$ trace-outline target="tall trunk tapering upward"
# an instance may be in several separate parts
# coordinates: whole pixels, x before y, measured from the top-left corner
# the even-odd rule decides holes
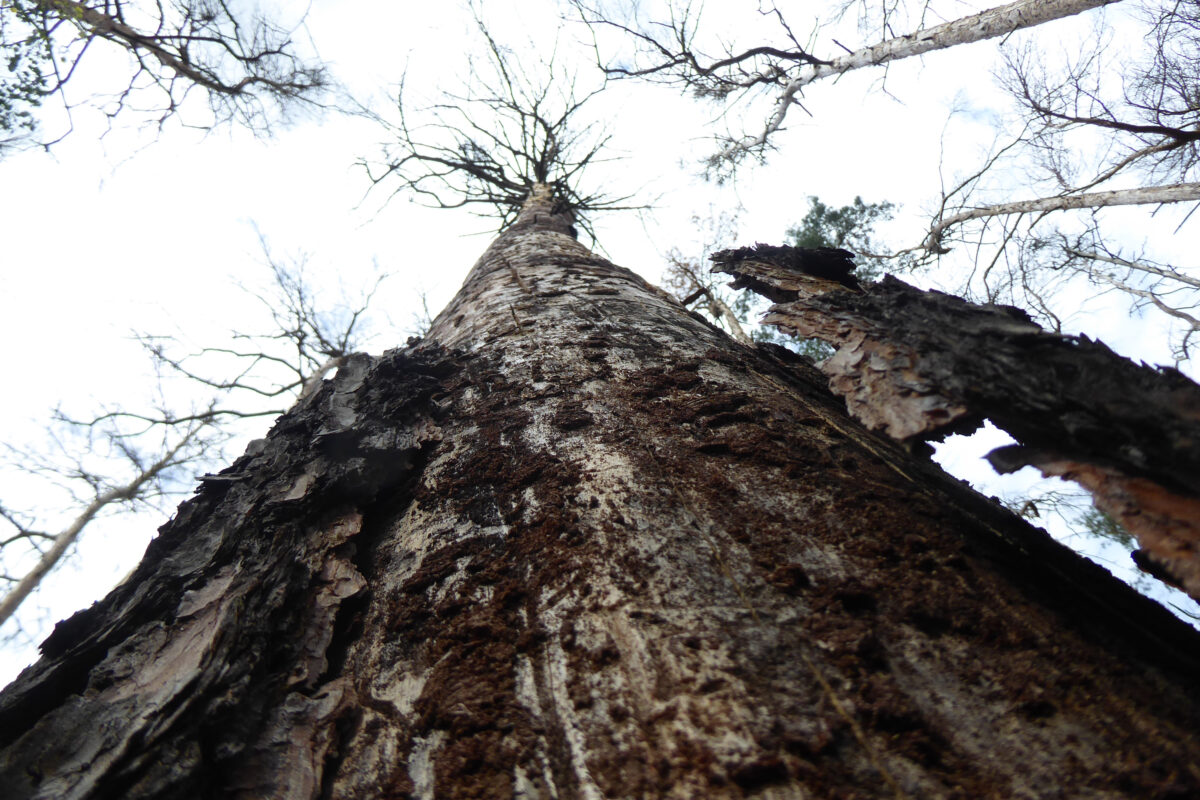
[[[135,574],[101,603],[60,625],[44,646],[45,656],[0,697],[0,797],[482,798],[1183,797],[1200,793],[1199,644],[1191,630],[924,461],[854,423],[808,363],[779,350],[738,345],[629,272],[588,252],[548,193],[535,192],[517,219],[488,249],[423,341],[377,358],[355,356],[226,471],[210,478],[153,543]]]

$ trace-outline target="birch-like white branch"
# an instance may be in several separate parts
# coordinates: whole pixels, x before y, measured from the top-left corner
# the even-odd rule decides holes
[[[820,64],[807,64],[799,68],[796,74],[782,89],[774,110],[760,134],[735,141],[710,159],[711,164],[734,160],[765,145],[772,134],[780,129],[800,90],[815,81],[865,67],[876,66],[961,44],[966,44],[1008,35],[1012,32],[1081,13],[1120,0],[1019,0],[1009,4],[881,42]]]
[[[111,505],[134,500],[142,496],[146,487],[167,469],[180,463],[181,452],[198,436],[200,427],[190,430],[172,447],[150,466],[142,470],[129,482],[98,493],[70,525],[54,537],[53,543],[41,556],[36,565],[20,579],[14,587],[0,601],[0,625],[8,620],[62,558],[71,545],[75,543],[82,532],[104,509]]]
[[[1172,185],[1146,187],[1050,197],[1010,202],[965,210],[939,220],[931,228],[922,246],[926,251],[942,253],[949,252],[942,246],[942,238],[947,229],[969,220],[1029,213],[1040,213],[1075,209],[1130,205],[1153,205],[1193,201],[1200,201],[1200,183],[1181,183]]]

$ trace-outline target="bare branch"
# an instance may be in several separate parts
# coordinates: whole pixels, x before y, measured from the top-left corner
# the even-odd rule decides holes
[[[1007,36],[1013,32],[1077,14],[1118,0],[1021,0],[938,25],[924,28],[828,59],[820,59],[799,44],[777,9],[772,9],[792,47],[755,46],[739,51],[728,49],[722,57],[707,57],[695,44],[700,15],[689,5],[669,20],[640,26],[618,22],[584,0],[571,0],[583,20],[589,25],[613,28],[636,42],[640,54],[650,59],[648,66],[605,65],[609,77],[635,77],[688,88],[698,96],[725,102],[732,93],[766,89],[774,92],[773,108],[760,132],[726,140],[721,150],[707,160],[709,170],[732,169],[745,155],[763,156],[772,136],[779,131],[805,86],[822,79],[841,75],[853,70],[885,64],[953,46]]]
[[[170,447],[153,463],[140,469],[134,477],[124,484],[97,492],[94,498],[70,524],[53,538],[53,544],[42,555],[35,566],[23,575],[0,601],[0,625],[12,616],[29,595],[59,562],[81,533],[102,511],[115,504],[134,502],[144,495],[148,486],[168,470],[195,458],[187,449],[196,444],[204,427],[202,423],[187,429],[175,444]],[[129,461],[138,467],[137,459],[130,454]],[[4,518],[13,523],[13,517],[5,512]]]
[[[65,508],[78,503],[75,518],[54,536],[36,529],[32,515],[0,506],[0,518],[15,530],[0,542],[0,553],[7,561],[0,582],[12,586],[0,605],[0,624],[17,609],[100,514],[117,506],[129,507],[192,488],[194,476],[211,464],[210,451],[219,447],[233,421],[277,416],[286,410],[279,401],[301,400],[318,391],[328,374],[339,367],[360,343],[366,309],[384,276],[380,276],[357,301],[343,309],[323,310],[303,272],[304,258],[289,263],[273,256],[264,238],[262,244],[273,282],[269,290],[253,293],[265,306],[274,329],[264,334],[233,334],[236,347],[209,347],[182,358],[168,355],[169,337],[136,336],[161,372],[184,378],[188,383],[217,391],[210,405],[183,413],[173,410],[167,402],[147,411],[130,410],[129,403],[84,420],[59,409],[52,417],[57,424],[46,433],[55,452],[49,456],[9,448],[13,468],[42,477],[70,496]],[[60,431],[85,436],[84,447],[71,448],[59,438]],[[140,445],[148,435],[162,436],[153,456],[144,454]],[[130,467],[133,477],[115,478]]]
[[[692,215],[692,227],[701,234],[696,258],[686,256],[675,246],[666,253],[667,267],[662,276],[662,286],[686,307],[693,307],[706,312],[735,339],[744,344],[752,344],[754,340],[745,330],[744,324],[749,324],[750,309],[746,302],[747,295],[734,295],[720,285],[706,265],[710,254],[733,244],[737,231],[737,215],[729,212],[717,212],[710,208],[708,216]]]
[[[1134,296],[1148,300],[1164,313],[1186,322],[1192,331],[1200,330],[1200,319],[1179,309],[1167,305],[1158,294],[1148,290],[1140,289],[1122,281],[1110,273],[1097,272],[1096,275],[1120,290]],[[1090,257],[1094,254],[1081,254]]]
[[[577,224],[590,233],[588,214],[600,211],[641,208],[625,204],[629,197],[582,190],[584,172],[594,164],[608,159],[600,157],[610,137],[599,123],[580,122],[584,106],[604,88],[604,84],[580,90],[576,76],[556,67],[552,57],[528,68],[523,65],[532,59],[519,58],[495,41],[476,8],[476,23],[483,45],[484,58],[471,60],[465,87],[457,93],[448,93],[442,101],[414,109],[409,104],[403,82],[397,91],[397,123],[363,109],[363,113],[381,123],[395,139],[384,146],[381,162],[360,161],[374,185],[394,185],[393,193],[409,193],[434,208],[477,208],[487,215],[499,217],[502,225],[510,224],[535,185],[549,185],[557,203],[572,214]]]
[[[945,232],[952,227],[968,220],[1019,214],[1128,205],[1157,205],[1200,200],[1200,182],[1165,186],[1147,187],[1016,201],[966,210],[938,220],[931,228],[922,247],[931,252],[947,252],[941,243]]]
[[[1200,7],[1194,3],[1150,2],[1139,12],[1146,24],[1141,52],[1123,53],[1101,29],[1080,43],[1078,52],[1055,63],[1036,42],[1004,48],[999,80],[1016,103],[1018,133],[946,195],[920,247],[926,259],[950,252],[952,236],[972,255],[973,270],[955,272],[968,277],[951,290],[991,302],[1017,302],[1057,329],[1063,324],[1052,296],[1080,275],[1101,291],[1122,291],[1130,297],[1133,308],[1151,308],[1171,317],[1176,356],[1186,359],[1197,298],[1182,270],[1139,256],[1132,259],[1105,246],[1098,211],[1111,205],[1148,204],[1156,213],[1163,202],[1190,202],[1197,198],[1197,169],[1200,165],[1200,97],[1195,90],[1200,72]],[[1047,233],[1042,221],[1054,214],[1071,233]],[[1014,186],[1037,189],[1032,198],[1009,200]],[[1014,168],[1025,172],[1016,182],[1011,178]],[[1091,213],[1062,215],[1073,209]]]
[[[207,120],[188,119],[206,129],[232,120],[262,134],[269,131],[273,120],[300,104],[318,107],[330,81],[324,66],[301,56],[292,31],[264,17],[221,0],[182,0],[176,3],[113,0],[101,3],[72,0],[4,0],[0,8],[5,19],[0,29],[0,49],[25,67],[17,82],[4,87],[6,95],[19,88],[17,98],[25,107],[36,107],[45,98],[58,96],[69,113],[76,103],[65,93],[93,42],[102,41],[126,51],[130,70],[123,86],[106,100],[103,111],[111,119],[130,110],[150,115],[160,125],[183,112],[186,99],[197,90],[208,100]],[[8,130],[21,120],[0,119]],[[23,124],[28,134],[33,124]]]
[[[734,141],[709,159],[712,167],[727,162],[735,162],[747,154],[761,153],[772,135],[780,130],[788,112],[796,103],[795,98],[803,87],[823,78],[840,75],[855,69],[880,65],[940,49],[1008,35],[1015,31],[1076,14],[1117,0],[1018,0],[1012,3],[896,38],[823,62],[802,67],[782,88],[775,101],[775,108],[758,134]]]
[[[302,254],[286,260],[275,255],[261,232],[258,239],[273,282],[266,291],[245,289],[266,308],[272,323],[270,333],[232,333],[238,347],[211,346],[182,356],[173,356],[167,351],[174,341],[171,337],[134,334],[158,366],[171,373],[214,390],[231,400],[215,404],[200,416],[207,419],[260,417],[282,413],[278,400],[301,400],[317,390],[325,377],[342,365],[347,357],[362,346],[361,328],[370,303],[387,275],[382,274],[356,298],[333,310],[322,310],[305,275],[307,256]],[[121,411],[114,415],[141,420],[153,425],[177,425],[181,418],[136,415]],[[260,400],[272,400],[270,408],[255,405]]]
[[[739,318],[711,284],[711,278],[702,277],[697,264],[684,260],[678,251],[674,251],[669,257],[669,272],[665,282],[669,288],[673,289],[677,297],[684,306],[690,306],[700,300],[700,307],[722,322],[732,337],[744,344],[752,344],[753,340],[745,331]]]
[[[1086,252],[1070,247],[1065,247],[1064,251],[1073,256],[1085,259],[1104,262],[1174,280],[1200,290],[1200,280],[1179,269],[1172,267],[1165,267],[1147,263],[1134,262],[1108,254],[1103,254],[1096,252]]]

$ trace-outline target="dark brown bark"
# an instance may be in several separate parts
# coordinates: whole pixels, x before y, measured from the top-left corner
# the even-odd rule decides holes
[[[45,656],[0,697],[0,794],[6,797],[564,798],[687,797],[1182,797],[1199,791],[1200,645],[1193,631],[995,505],[848,418],[818,372],[783,350],[739,346],[636,276],[585,251],[544,197],[536,197],[479,262],[424,341],[377,358],[356,357],[181,509],[152,545],[136,574],[103,602],[61,625],[45,645]]]
[[[850,256],[763,245],[716,254],[717,269],[735,276],[735,287],[747,286],[777,301],[764,320],[804,337],[817,337],[836,345],[839,351],[822,365],[834,392],[842,396],[856,419],[901,441],[924,440],[974,429],[987,417],[1020,443],[994,451],[988,458],[999,471],[1010,472],[1032,464],[1046,474],[1073,479],[1091,491],[1097,504],[1139,538],[1141,562],[1200,599],[1200,387],[1175,370],[1138,365],[1085,336],[1063,336],[1045,332],[1018,308],[972,304],[951,295],[919,290],[891,276],[865,290],[849,279]]]

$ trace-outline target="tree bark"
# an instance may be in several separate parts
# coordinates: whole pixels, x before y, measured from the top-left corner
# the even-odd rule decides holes
[[[779,349],[740,346],[634,275],[586,251],[543,193],[535,193],[516,222],[491,245],[423,341],[376,358],[356,356],[164,525],[135,574],[103,602],[61,624],[43,646],[45,656],[0,697],[0,795],[5,797],[560,798],[1182,797],[1200,790],[1199,638],[1188,627],[906,450],[852,422],[809,364]]]
[[[1050,475],[1073,479],[1092,492],[1095,504],[1136,536],[1142,549],[1134,554],[1140,565],[1200,600],[1200,386],[1173,369],[1157,369],[1122,358],[1099,341],[1045,332],[1022,311],[1008,306],[978,305],[935,291],[925,292],[889,276],[863,291],[850,276],[849,252],[758,245],[714,254],[717,270],[735,275],[734,287],[748,286],[777,301],[763,320],[799,336],[819,338],[839,348],[821,367],[856,419],[901,441],[936,439],[952,432],[970,432],[988,418],[1018,441],[987,456],[999,472],[1010,472],[1031,465]]]

